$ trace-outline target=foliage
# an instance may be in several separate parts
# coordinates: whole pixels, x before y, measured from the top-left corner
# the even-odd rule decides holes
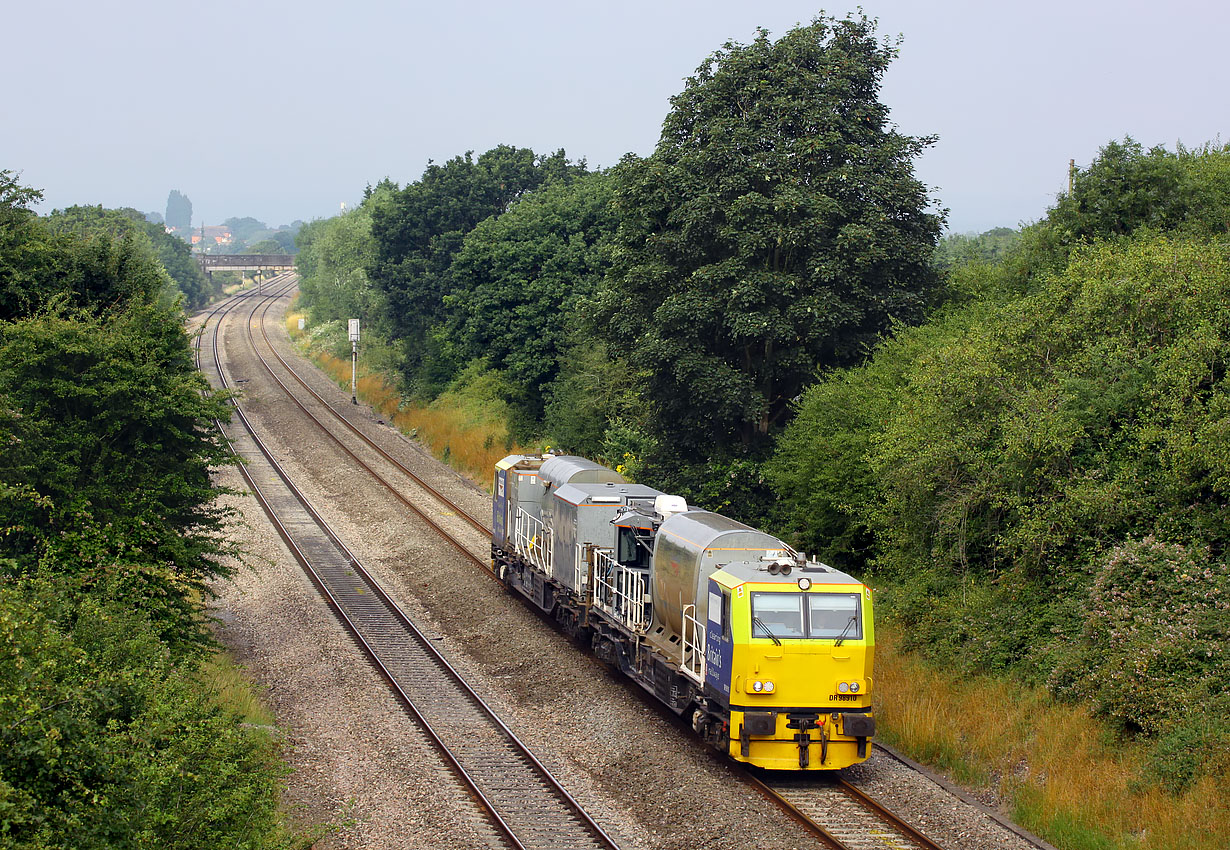
[[[157,306],[133,303],[124,312],[104,319],[73,311],[42,315],[0,325],[0,401],[17,415],[0,436],[9,445],[0,461],[0,481],[27,497],[0,501],[0,526],[8,529],[4,548],[26,571],[50,557],[72,568],[80,583],[118,582],[129,589],[142,606],[163,609],[181,640],[198,639],[187,612],[206,579],[222,571],[216,556],[226,548],[218,534],[225,515],[214,503],[209,471],[230,458],[211,424],[228,414],[221,397],[211,393],[192,362],[189,346],[175,314]]]
[[[873,22],[864,17],[834,20],[821,17],[773,42],[763,29],[751,45],[728,44],[705,62],[674,99],[655,153],[646,159],[629,156],[614,171],[619,224],[609,285],[595,323],[618,354],[646,369],[649,429],[681,461],[704,459],[716,449],[761,446],[774,427],[783,425],[795,397],[819,366],[855,363],[893,320],[918,321],[936,278],[930,264],[942,217],[927,212],[926,188],[912,175],[912,162],[933,140],[899,135],[888,122],[888,110],[877,98],[882,77],[897,50],[876,41]]]
[[[247,253],[294,254],[296,247],[296,237],[303,224],[297,221],[291,225],[273,228],[252,217],[232,217],[223,221],[222,225],[230,230],[232,243],[224,249],[224,253]]]
[[[177,190],[170,190],[168,197],[164,219],[167,227],[180,231],[186,231],[191,228],[192,216],[192,204],[189,198]]]
[[[242,253],[253,254],[279,254],[286,253],[286,246],[284,242],[277,239],[270,238],[262,240],[247,246]]]
[[[1129,241],[1077,250],[1067,268],[1026,297],[974,302],[924,327],[904,331],[863,368],[831,376],[808,391],[769,471],[777,491],[792,500],[790,521],[800,539],[813,545],[829,538],[848,565],[874,563],[890,584],[881,609],[908,624],[912,645],[973,668],[1011,668],[1033,679],[1045,679],[1058,663],[1068,672],[1051,683],[1060,691],[1092,699],[1106,714],[1134,726],[1156,729],[1164,685],[1146,686],[1151,651],[1185,654],[1187,647],[1142,638],[1153,650],[1115,648],[1121,692],[1089,673],[1099,650],[1088,641],[1107,624],[1086,627],[1096,576],[1124,540],[1154,538],[1169,546],[1189,540],[1219,552],[1227,546],[1225,421],[1230,395],[1225,376],[1230,360],[1230,268],[1216,242],[1140,235]],[[1160,667],[1190,672],[1172,653]],[[1168,591],[1151,585],[1155,609]]]
[[[1208,551],[1146,537],[1114,547],[1097,563],[1082,635],[1073,652],[1051,677],[1052,689],[1088,699],[1096,710],[1125,726],[1157,732],[1173,728],[1214,698],[1230,693],[1230,663],[1224,649],[1230,642],[1230,566],[1211,560]],[[1191,772],[1183,784],[1191,783]]]
[[[590,328],[583,322],[574,322],[561,351],[558,375],[544,391],[546,399],[542,428],[546,444],[597,460],[611,467],[635,465],[633,459],[647,453],[646,437],[636,426],[643,404],[634,370],[629,364],[612,358],[605,345],[595,339]]]
[[[550,181],[583,172],[584,167],[569,164],[562,150],[548,156],[536,156],[531,150],[500,145],[474,159],[471,153],[455,157],[443,165],[429,164],[420,180],[391,193],[389,201],[373,207],[371,232],[375,242],[375,257],[366,271],[384,295],[390,333],[404,345],[406,379],[413,389],[431,394],[441,391],[454,374],[457,364],[438,349],[443,336],[431,332],[444,318],[444,299],[454,288],[449,269],[467,234],[484,219],[504,213],[516,199]]]
[[[334,218],[313,221],[303,227],[298,235],[299,249],[296,262],[300,277],[301,305],[309,309],[314,326],[337,319],[360,318],[362,328],[388,325],[383,293],[370,280],[366,270],[374,259],[375,243],[371,231],[373,209],[388,200],[394,188],[391,184],[383,183],[358,207]]]
[[[107,210],[100,207],[76,206],[52,212],[47,220],[52,231],[58,233],[74,233],[89,239],[116,239],[133,238],[136,243],[146,243],[185,299],[187,309],[201,308],[216,292],[212,291],[208,280],[192,257],[190,248],[184,241],[169,234],[163,226],[147,222],[141,213],[132,209]]]
[[[225,512],[216,505],[209,471],[232,457],[211,426],[227,409],[194,368],[180,310],[158,297],[166,278],[142,233],[123,216],[82,207],[54,216],[54,228],[25,209],[35,195],[4,173],[0,175],[0,216],[7,224],[0,245],[4,313],[0,318],[0,670],[0,848],[153,848],[207,845],[262,848],[290,846],[275,805],[282,769],[272,739],[245,726],[197,676],[198,663],[211,642],[200,606],[207,578],[225,573],[218,557],[230,550],[219,534]],[[111,224],[124,232],[118,240],[105,231]]]
[[[263,222],[251,217],[231,217],[223,220],[222,225],[230,231],[234,240],[239,243],[248,244],[260,232],[269,230],[268,226]]]
[[[1088,169],[1075,171],[1072,195],[1062,195],[1047,219],[1068,243],[1102,237],[1127,235],[1143,227],[1161,231],[1181,230],[1193,234],[1224,234],[1230,226],[1230,145],[1219,146],[1210,144],[1192,150],[1179,145],[1174,153],[1160,146],[1147,150],[1128,136],[1123,142],[1108,142]]]
[[[1079,252],[1063,275],[1035,295],[1002,309],[997,317],[921,357],[912,371],[907,403],[885,429],[872,457],[872,469],[882,480],[886,495],[874,521],[891,535],[885,562],[904,564],[921,556],[962,573],[966,564],[990,575],[1010,566],[1038,576],[1084,560],[1111,534],[1159,532],[1169,539],[1180,533],[1214,534],[1226,518],[1218,496],[1230,481],[1222,471],[1220,424],[1227,387],[1221,378],[1230,350],[1230,307],[1225,257],[1209,243],[1142,238],[1121,249],[1110,245]]]
[[[268,734],[243,725],[240,717],[218,707],[218,700],[193,673],[195,664],[178,662],[159,641],[146,620],[127,605],[98,597],[68,595],[57,582],[43,576],[31,581],[0,583],[0,848],[163,848],[211,846],[266,848],[290,846],[277,813],[278,780],[285,770],[277,761],[275,744]]]
[[[1007,257],[1009,253],[1020,241],[1021,233],[1017,230],[1004,227],[997,227],[979,234],[947,234],[937,245],[935,263],[938,268],[945,271],[974,262],[981,261],[989,264],[998,263]]]
[[[0,271],[0,321],[27,316],[47,308],[53,302],[94,312],[119,308],[131,300],[154,301],[166,291],[170,280],[153,252],[149,238],[121,213],[104,213],[98,208],[74,208],[73,218],[90,219],[93,237],[83,238],[65,214],[48,220],[38,218],[27,206],[42,195],[19,185],[11,172],[0,172]],[[120,233],[112,237],[103,222],[113,224]]]
[[[491,368],[504,372],[513,383],[510,400],[522,410],[521,416],[533,427],[542,418],[545,389],[558,376],[563,349],[575,322],[576,303],[595,291],[606,267],[599,248],[614,229],[608,179],[595,173],[572,181],[558,181],[517,201],[504,214],[482,221],[466,236],[449,269],[453,289],[444,298],[443,333],[458,361],[482,360]]]
[[[763,468],[781,502],[773,524],[807,551],[823,552],[825,561],[845,569],[861,570],[874,546],[874,528],[866,514],[867,506],[874,503],[880,490],[867,460],[885,425],[896,411],[908,366],[937,339],[941,340],[954,331],[947,326],[957,319],[949,318],[947,323],[936,320],[930,325],[904,331],[884,342],[875,357],[858,369],[830,371],[804,391],[798,403],[796,417],[779,437],[774,454]]]

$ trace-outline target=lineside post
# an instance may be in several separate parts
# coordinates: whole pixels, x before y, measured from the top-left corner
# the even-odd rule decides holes
[[[357,404],[357,394],[356,390],[357,376],[357,347],[360,336],[359,326],[360,322],[359,319],[348,319],[349,338],[352,344],[352,404]]]

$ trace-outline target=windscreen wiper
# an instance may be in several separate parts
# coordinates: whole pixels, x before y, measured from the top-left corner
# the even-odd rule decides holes
[[[759,626],[771,639],[776,645],[781,646],[781,642],[771,631],[763,621],[758,616],[753,616],[752,621],[754,626]]]
[[[834,646],[836,647],[841,645],[845,638],[845,637],[851,626],[855,624],[857,619],[857,615],[852,615],[852,616],[835,642]]]

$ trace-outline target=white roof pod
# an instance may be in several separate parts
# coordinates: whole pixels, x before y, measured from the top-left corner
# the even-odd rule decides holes
[[[675,514],[686,512],[689,509],[685,499],[682,496],[662,494],[656,497],[654,503],[654,512],[665,519]]]

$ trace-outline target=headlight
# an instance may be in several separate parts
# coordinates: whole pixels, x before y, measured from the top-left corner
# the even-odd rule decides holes
[[[805,591],[809,590],[811,586],[811,581],[808,577],[799,578],[797,584],[801,591]]]
[[[841,693],[848,693],[850,689],[849,683],[845,682],[840,682],[838,686],[838,691]]]
[[[761,681],[758,680],[753,683],[753,690],[758,693],[762,692],[764,686]]]
[[[858,693],[860,686],[858,682],[850,682],[850,693]]]
[[[772,693],[774,690],[774,683],[771,681],[765,681],[764,684],[764,691],[767,693]]]

